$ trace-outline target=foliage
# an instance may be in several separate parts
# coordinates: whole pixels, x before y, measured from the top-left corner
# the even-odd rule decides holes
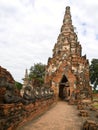
[[[19,82],[15,81],[15,85],[18,90],[21,90],[22,88],[22,84]]]
[[[97,94],[98,92],[98,90],[93,90],[93,93]]]
[[[32,79],[36,80],[41,84],[45,83],[44,82],[45,70],[45,65],[41,63],[36,63],[38,64],[34,64],[34,66],[31,66],[29,75],[30,81]]]
[[[94,90],[96,90],[98,83],[98,59],[92,59],[90,67],[90,80],[92,85],[93,83],[94,87],[93,86]]]

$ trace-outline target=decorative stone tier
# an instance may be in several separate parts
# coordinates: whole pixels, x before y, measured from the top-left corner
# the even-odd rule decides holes
[[[27,105],[23,105],[22,103],[14,104],[0,104],[0,130],[14,130],[18,127],[21,126],[28,121],[29,121],[35,118],[36,117],[37,117],[50,108],[50,106],[54,103],[55,99],[53,96],[51,99],[45,100],[46,99],[42,100],[39,100],[34,103]]]

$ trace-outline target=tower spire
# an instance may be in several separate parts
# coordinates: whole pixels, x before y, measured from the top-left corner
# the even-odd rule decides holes
[[[63,24],[61,28],[61,31],[58,37],[57,42],[54,47],[53,52],[53,56],[60,55],[62,56],[64,52],[67,56],[69,54],[70,56],[74,55],[72,56],[80,55],[81,57],[81,46],[78,41],[77,35],[74,30],[74,25],[73,27],[72,22],[70,8],[71,7],[67,6],[65,12],[63,22]]]
[[[63,20],[63,24],[70,24],[68,23],[72,24],[71,15],[70,11],[70,7],[68,6],[67,5],[65,12],[64,19]]]
[[[28,70],[26,68],[25,73],[25,75],[23,80],[23,84],[26,85],[28,84],[29,75],[28,74]]]
[[[28,75],[28,70],[26,68],[25,73],[25,77],[27,80],[29,76]]]
[[[61,28],[61,32],[64,32],[69,31],[67,32],[72,31],[74,32],[74,28],[72,24],[71,13],[70,12],[70,8],[71,7],[67,6],[65,12],[64,19],[63,20],[63,24]]]

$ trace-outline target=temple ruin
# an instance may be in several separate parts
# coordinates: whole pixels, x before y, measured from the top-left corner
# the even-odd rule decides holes
[[[48,58],[48,63],[46,67],[45,79],[45,83],[41,86],[40,86],[33,81],[29,81],[28,73],[26,68],[25,75],[23,85],[21,92],[16,87],[14,78],[12,76],[9,71],[8,71],[4,68],[0,66],[0,129],[3,130],[14,130],[18,127],[21,126],[28,121],[29,121],[37,117],[49,109],[51,105],[56,104],[58,97],[61,99],[66,100],[73,99],[79,99],[90,98],[91,96],[91,88],[89,84],[89,63],[87,59],[86,60],[86,55],[82,56],[82,48],[79,42],[78,41],[77,35],[74,30],[75,30],[73,25],[72,24],[71,16],[70,11],[70,7],[66,7],[66,9],[64,17],[63,24],[61,28],[61,31],[58,37],[57,42],[54,46],[52,58]],[[78,106],[81,107],[81,104]]]
[[[54,89],[56,96],[61,98],[62,99],[68,99],[75,95],[75,98],[83,98],[88,97],[90,96],[91,88],[89,84],[89,62],[87,58],[86,59],[86,55],[82,56],[82,48],[75,31],[75,27],[72,25],[72,21],[71,17],[70,8],[71,7],[67,6],[66,9],[63,21],[63,25],[62,25],[60,33],[57,39],[57,43],[55,43],[53,51],[53,55],[52,58],[49,58],[48,61],[46,69],[45,82],[46,83],[50,84],[53,89]]]

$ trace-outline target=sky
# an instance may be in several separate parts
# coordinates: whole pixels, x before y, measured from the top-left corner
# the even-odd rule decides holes
[[[62,24],[66,6],[70,6],[71,7],[71,11],[72,19],[74,27],[76,27],[76,32],[78,36],[78,42],[79,40],[82,47],[82,55],[86,55],[90,62],[93,58],[98,58],[98,5],[98,1],[96,0],[81,0],[83,1],[77,0],[0,0],[0,66],[7,69],[12,75],[16,81],[22,82],[25,73],[25,69],[31,69],[29,68],[35,64],[33,63],[38,63],[40,62],[44,64],[47,64],[48,58],[52,56],[52,50],[57,40],[58,35],[59,35]]]

